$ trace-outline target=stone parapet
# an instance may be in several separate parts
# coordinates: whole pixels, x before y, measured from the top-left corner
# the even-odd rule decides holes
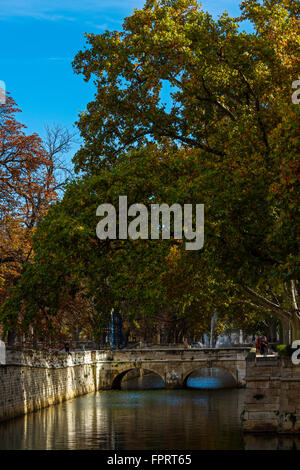
[[[300,433],[300,365],[294,365],[289,358],[271,357],[260,357],[255,359],[247,360],[246,373],[246,383],[245,406],[242,416],[243,428],[245,432],[264,432],[287,433]]]

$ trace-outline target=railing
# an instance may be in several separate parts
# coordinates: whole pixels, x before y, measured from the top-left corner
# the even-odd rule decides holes
[[[109,343],[104,344],[104,343],[97,344],[96,342],[88,340],[76,341],[71,341],[65,341],[69,343],[70,351],[84,351],[107,350],[122,350],[151,349],[155,350],[158,349],[212,349],[248,348],[254,345],[250,344],[251,343],[226,345],[212,348],[208,347],[202,347],[194,345],[188,345],[186,348],[183,343],[168,343],[156,344],[142,341],[130,342],[126,345],[122,345],[119,347],[111,348]],[[33,350],[57,353],[61,352],[65,352],[65,342],[54,342],[48,343],[40,341],[34,344],[32,341],[28,341],[24,342],[16,341],[12,347],[9,347],[6,343],[6,348],[23,351],[29,350]]]

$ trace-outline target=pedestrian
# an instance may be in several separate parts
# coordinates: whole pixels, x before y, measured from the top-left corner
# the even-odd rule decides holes
[[[268,346],[268,342],[266,336],[262,335],[261,339],[260,340],[261,346],[260,351],[261,349],[261,354],[265,356],[267,356]]]
[[[261,349],[260,339],[259,335],[257,335],[256,342],[256,354],[260,353]]]
[[[66,342],[65,345],[65,352],[69,355],[71,355],[70,348],[70,346],[68,342]]]

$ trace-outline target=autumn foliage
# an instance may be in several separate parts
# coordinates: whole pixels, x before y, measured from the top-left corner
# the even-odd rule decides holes
[[[144,7],[125,19],[122,30],[86,35],[87,47],[76,55],[73,63],[74,71],[83,75],[86,81],[93,79],[96,86],[95,98],[79,116],[78,126],[84,143],[73,159],[78,178],[69,185],[61,202],[52,207],[39,224],[34,238],[35,262],[28,265],[15,289],[13,299],[2,308],[12,319],[21,305],[28,324],[41,315],[51,318],[62,314],[67,299],[82,297],[98,337],[112,308],[119,308],[126,319],[156,325],[159,318],[183,332],[188,328],[207,329],[211,315],[216,309],[229,321],[236,319],[236,324],[255,323],[253,316],[272,316],[291,328],[293,340],[300,335],[299,198],[299,107],[292,103],[292,82],[300,76],[300,37],[298,5],[292,0],[242,1],[240,18],[231,18],[225,13],[216,20],[202,10],[197,0],[147,0]],[[180,203],[205,204],[205,249],[193,254],[184,252],[179,241],[112,240],[98,241],[95,234],[97,206],[104,202],[116,205],[121,194],[128,195],[128,203]],[[16,196],[7,207],[17,208],[17,220],[26,228],[27,201],[21,193],[22,185],[18,185],[18,174],[24,176],[26,191],[30,196],[28,215],[32,213],[39,190],[51,199],[38,177],[46,164],[42,150],[32,135],[28,142],[34,150],[29,169],[22,159],[22,170],[12,167]],[[252,25],[249,31],[243,29],[245,20]]]
[[[33,255],[32,246],[32,235],[37,224],[55,197],[55,192],[53,191],[54,181],[49,168],[52,164],[46,152],[41,139],[37,134],[25,135],[25,126],[16,121],[16,113],[20,112],[12,98],[8,94],[5,104],[0,105],[0,235],[0,304],[9,294],[8,290],[11,286],[15,285],[21,274],[25,263],[30,261]]]

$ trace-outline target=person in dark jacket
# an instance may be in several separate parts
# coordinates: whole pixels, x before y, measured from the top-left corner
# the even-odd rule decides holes
[[[260,351],[262,355],[266,356],[268,351],[268,342],[266,336],[263,335],[260,339]]]
[[[71,355],[70,348],[70,346],[68,342],[66,342],[65,345],[65,352],[69,354],[70,355]]]

